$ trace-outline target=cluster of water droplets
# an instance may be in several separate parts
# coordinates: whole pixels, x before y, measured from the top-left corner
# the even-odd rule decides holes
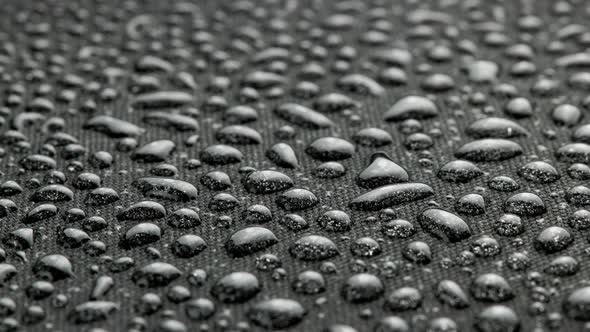
[[[0,167],[0,331],[158,331],[163,332],[284,330],[338,332],[476,331],[487,332],[590,330],[590,284],[585,266],[590,254],[587,232],[590,228],[590,124],[585,123],[590,106],[590,31],[586,26],[590,7],[582,1],[418,1],[356,0],[334,1],[253,0],[186,2],[100,1],[87,2],[48,1],[3,3],[0,38]]]

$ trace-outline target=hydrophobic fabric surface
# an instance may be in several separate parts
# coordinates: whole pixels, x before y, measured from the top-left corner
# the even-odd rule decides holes
[[[585,231],[571,229],[567,222],[573,212],[584,207],[566,203],[565,190],[588,182],[570,177],[567,171],[571,163],[556,159],[556,150],[572,141],[571,134],[587,120],[586,100],[588,83],[582,87],[569,84],[573,75],[586,70],[590,60],[571,66],[555,65],[559,57],[585,51],[588,45],[588,4],[583,1],[270,1],[3,1],[0,7],[0,85],[2,89],[2,133],[18,130],[28,144],[3,139],[2,181],[16,181],[24,191],[8,198],[19,207],[0,221],[0,238],[21,227],[35,229],[34,245],[20,253],[6,247],[5,263],[15,266],[18,273],[0,287],[0,295],[16,301],[16,311],[1,319],[7,327],[16,321],[22,331],[84,331],[99,327],[109,331],[127,331],[136,317],[143,317],[147,331],[178,331],[161,325],[166,318],[182,321],[187,331],[266,331],[247,316],[248,309],[269,297],[297,300],[308,312],[300,322],[283,330],[320,331],[341,323],[362,331],[372,331],[379,320],[390,315],[404,318],[412,331],[428,331],[434,318],[449,317],[460,331],[475,331],[479,312],[496,303],[474,299],[468,290],[478,275],[496,272],[508,281],[515,296],[500,303],[515,311],[522,331],[582,331],[585,323],[571,319],[561,308],[568,293],[588,283],[588,244]],[[199,211],[202,225],[189,229],[176,229],[162,220],[151,221],[164,230],[159,241],[129,249],[119,247],[120,236],[137,222],[118,221],[115,214],[134,203],[149,199],[131,184],[164,162],[177,167],[176,178],[197,186],[198,198],[188,203],[157,199],[170,213],[185,206]],[[391,207],[397,217],[411,221],[418,231],[408,239],[395,239],[384,236],[379,211],[359,211],[349,208],[351,200],[370,190],[357,186],[357,177],[377,151],[384,151],[409,173],[410,181],[428,184],[435,192],[431,197]],[[490,116],[512,119],[530,134],[508,139],[521,145],[523,153],[507,160],[474,162],[485,174],[465,183],[450,183],[436,176],[439,167],[455,159],[458,148],[475,139],[464,133],[474,121]],[[27,226],[21,222],[26,213],[38,204],[28,198],[46,184],[46,171],[22,170],[21,158],[40,152],[54,131],[47,124],[53,117],[62,119],[57,131],[71,135],[86,151],[75,159],[64,158],[63,147],[57,146],[56,169],[64,173],[74,194],[72,201],[52,203],[59,208],[59,215]],[[245,191],[242,181],[246,165],[257,170],[273,169],[288,175],[298,188],[308,189],[320,199],[317,207],[295,212],[309,222],[309,228],[295,233],[278,222],[287,213],[276,204],[278,194],[255,194]],[[243,160],[236,164],[185,167],[188,160],[197,159],[205,148],[220,143],[216,133],[230,124],[223,115],[230,106],[249,105],[258,111],[258,120],[244,124],[260,133],[260,144],[231,144],[242,152]],[[356,145],[351,157],[338,161],[347,169],[344,176],[333,179],[318,178],[312,171],[322,162],[311,157],[304,149],[318,137],[336,136],[354,143],[352,137],[363,128],[381,128],[391,135],[392,143],[379,147]],[[430,206],[452,211],[457,198],[477,192],[486,198],[486,213],[478,216],[461,216],[471,228],[471,238],[451,244],[422,230],[416,216]],[[159,107],[156,111],[188,114],[198,122],[198,128],[184,131],[143,121],[149,110],[134,108],[134,79],[141,75],[154,77],[156,91],[183,91],[193,98],[174,107]],[[327,260],[335,265],[336,273],[325,273],[326,291],[315,295],[296,294],[290,284],[302,270],[321,271],[325,262],[297,260],[288,252],[291,244],[305,234],[325,235],[337,245],[340,254]],[[120,139],[82,127],[92,116],[108,115],[146,129],[136,139],[139,146],[162,139],[174,141],[175,149],[161,162],[143,163],[130,159],[131,152],[117,150]],[[224,246],[231,233],[246,227],[241,212],[255,203],[270,208],[274,220],[262,226],[274,232],[279,242],[259,252],[240,258],[229,257]],[[384,113],[408,94],[427,97],[436,103],[439,115],[419,121],[433,145],[419,151],[408,149],[400,122],[384,121]],[[314,100],[334,91],[352,98],[357,105],[344,111],[324,114],[334,123],[330,128],[313,129],[279,117],[272,111],[288,101],[313,108]],[[100,216],[108,222],[106,229],[89,233],[91,239],[105,242],[105,254],[94,258],[80,248],[65,248],[57,242],[57,231],[67,226],[60,216],[73,207],[84,209],[87,216]],[[518,192],[534,193],[542,199],[548,211],[537,217],[523,217],[525,232],[516,237],[497,235],[494,225],[504,213],[502,202]],[[29,299],[24,290],[39,278],[31,271],[35,261],[48,254],[62,254],[72,261],[74,276],[54,283],[55,294],[44,300]],[[96,278],[102,275],[113,277],[115,287],[100,299],[117,303],[120,309],[93,323],[75,326],[66,316],[78,305],[88,301]],[[246,303],[223,304],[209,292],[218,279],[234,271],[249,271],[257,276],[263,289]],[[342,286],[351,275],[363,272],[377,275],[385,287],[384,295],[361,305],[347,302],[341,294]],[[154,261],[170,262],[184,274],[165,287],[142,289],[131,281],[132,272]],[[168,289],[176,284],[190,288],[192,298],[207,297],[218,307],[211,318],[198,322],[187,318],[182,304],[167,300]],[[82,171],[100,175],[102,187],[114,188],[121,199],[105,206],[88,206],[84,201],[88,191],[71,187],[72,180]],[[232,180],[232,187],[223,191],[239,199],[239,207],[223,212],[212,211],[207,205],[218,192],[202,186],[201,177],[211,171],[224,171]],[[549,254],[534,249],[534,238],[548,226],[560,226],[570,230],[575,242],[560,252]],[[455,280],[469,294],[469,308],[453,309],[436,299],[433,289],[443,279]],[[417,309],[393,312],[383,306],[390,292],[404,286],[417,287],[424,299]],[[562,177],[551,183],[530,182],[517,174],[528,161],[548,161]],[[459,253],[473,249],[473,240],[484,234],[496,238],[501,252],[491,257],[475,257],[472,264],[459,264]],[[205,239],[208,248],[193,258],[179,258],[170,251],[174,240],[189,232]],[[244,102],[244,76],[255,71],[273,72],[282,79],[268,88],[255,88],[257,100]],[[291,145],[300,163],[296,169],[280,168],[265,156],[267,150],[280,141]],[[328,232],[315,221],[327,210],[343,210],[352,218],[351,230],[340,233]],[[579,272],[559,278],[543,272],[547,265],[559,255],[570,255],[579,261]],[[337,83],[348,74],[362,74],[384,88],[381,93],[358,93]],[[433,261],[424,265],[412,263],[401,255],[405,247],[415,240],[429,244]],[[476,59],[496,63],[499,73],[481,83],[469,78],[469,64]],[[378,240],[382,253],[366,259],[352,254],[350,245],[361,236]],[[147,291],[161,295],[164,307],[154,315],[142,316],[133,308]],[[504,113],[506,103],[514,97],[526,97],[533,105],[531,117],[516,118]],[[373,58],[378,51],[393,48],[405,50],[412,56],[408,64],[386,64]],[[256,257],[269,252],[280,258],[284,272],[257,270]],[[489,189],[488,181],[497,176],[509,176],[521,185],[515,193]],[[561,104],[573,104],[580,110],[580,119],[557,121],[552,109]],[[114,159],[113,166],[99,170],[86,161],[96,151],[109,151]],[[386,84],[377,78],[389,67],[400,68],[406,75],[397,85]],[[27,326],[22,317],[30,305],[41,305],[47,317]],[[191,286],[185,277],[195,268],[204,269],[209,277],[202,287]],[[108,269],[112,260],[132,256],[135,266],[117,274]],[[510,269],[508,259],[516,252],[528,255],[528,266],[520,270]],[[194,86],[177,87],[175,76],[183,71],[194,79]],[[265,61],[257,62],[254,56],[272,48],[284,49]],[[279,138],[277,131],[288,124],[296,130],[293,138]],[[69,302],[61,309],[51,301],[56,294],[66,294]],[[37,120],[14,124],[23,113],[42,114]],[[148,55],[159,59],[141,71],[136,64]],[[438,58],[432,52],[443,45],[452,54]],[[385,274],[386,262],[395,262],[395,274]],[[344,46],[355,49],[351,57],[339,55]],[[218,216],[231,216],[230,225],[220,225]],[[304,80],[312,83],[310,90],[297,86]],[[40,97],[49,101],[49,105],[34,106]],[[158,250],[160,258],[148,252],[147,247]],[[515,69],[517,65],[531,67],[530,71]],[[519,45],[526,51],[507,51]],[[300,89],[312,95],[303,99]],[[228,78],[227,88],[218,81]],[[356,87],[367,88],[363,79]],[[74,159],[84,167],[76,170]]]

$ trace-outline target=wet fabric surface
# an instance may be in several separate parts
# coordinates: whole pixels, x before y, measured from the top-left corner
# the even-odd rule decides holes
[[[2,104],[0,203],[0,331],[280,331],[583,331],[590,315],[587,230],[590,226],[590,188],[590,130],[587,126],[590,82],[587,18],[589,9],[585,1],[372,1],[79,1],[4,1],[1,10],[0,57]]]

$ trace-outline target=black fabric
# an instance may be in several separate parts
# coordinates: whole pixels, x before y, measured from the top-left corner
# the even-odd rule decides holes
[[[0,288],[0,294],[17,302],[15,317],[23,331],[76,331],[99,327],[109,331],[127,331],[137,313],[133,307],[146,291],[160,294],[165,304],[161,312],[145,317],[148,331],[166,330],[159,324],[167,317],[182,321],[188,331],[265,330],[248,319],[246,313],[257,302],[270,298],[296,299],[308,312],[303,320],[285,331],[320,331],[336,324],[346,324],[360,331],[371,331],[381,318],[394,315],[406,319],[411,331],[427,331],[431,320],[446,316],[455,322],[459,331],[474,331],[478,313],[493,304],[470,297],[470,307],[459,310],[439,303],[432,290],[441,279],[455,280],[467,293],[476,276],[494,272],[508,279],[516,297],[502,303],[517,312],[521,331],[582,331],[584,323],[568,318],[561,305],[569,292],[588,283],[588,246],[585,231],[571,229],[567,221],[578,208],[564,201],[565,190],[588,182],[572,178],[566,171],[571,164],[557,159],[556,150],[570,142],[573,130],[586,121],[585,90],[566,84],[578,68],[556,66],[555,61],[563,55],[584,51],[587,46],[587,3],[581,1],[361,1],[123,1],[2,1],[0,62],[4,107],[2,132],[19,129],[31,147],[3,142],[2,181],[17,181],[25,191],[6,198],[15,201],[19,211],[9,213],[0,224],[0,238],[19,227],[35,228],[35,243],[21,258],[7,246],[6,262],[17,267],[17,275]],[[82,127],[91,117],[104,114],[136,124],[147,131],[137,137],[139,145],[166,138],[176,143],[175,151],[164,159],[179,170],[176,177],[198,187],[198,198],[188,203],[157,199],[170,213],[183,206],[199,210],[202,225],[189,229],[170,228],[165,219],[152,221],[164,230],[160,241],[128,250],[119,246],[120,236],[136,222],[120,222],[115,217],[119,210],[147,199],[132,183],[158,164],[133,161],[129,152],[116,151],[118,139]],[[356,178],[376,151],[383,151],[408,171],[411,180],[432,186],[434,196],[393,207],[396,216],[413,222],[418,231],[409,239],[392,239],[382,234],[380,213],[350,209],[349,202],[369,190],[356,185]],[[457,158],[454,153],[473,138],[466,135],[466,128],[476,120],[488,116],[509,118],[525,128],[530,135],[509,139],[522,146],[524,154],[506,160],[474,163],[486,174],[466,183],[448,183],[435,174],[442,165]],[[192,113],[200,128],[181,132],[141,121],[149,111],[133,108],[132,76],[142,74],[135,64],[146,54],[171,62],[174,69],[145,73],[160,78],[159,90],[180,90],[174,83],[175,74],[184,70],[196,79],[196,89],[181,88],[195,99],[178,108]],[[22,170],[21,158],[40,152],[51,133],[44,125],[52,117],[62,117],[66,125],[60,130],[76,138],[87,153],[74,159],[63,158],[64,147],[57,147],[56,168],[67,176],[66,186],[74,191],[73,201],[55,203],[60,215],[25,227],[21,219],[37,204],[29,199],[35,191],[31,178],[46,184],[45,171]],[[217,131],[229,124],[222,111],[210,109],[210,96],[222,96],[229,107],[248,103],[258,111],[258,121],[245,124],[261,134],[261,144],[233,145],[245,155],[238,164],[187,167],[187,160],[198,159],[205,148],[218,143]],[[276,204],[277,195],[247,193],[242,182],[246,165],[257,170],[274,169],[291,176],[297,188],[307,188],[319,198],[319,205],[296,213],[309,222],[311,228],[298,232],[286,229],[279,221],[287,212]],[[304,149],[318,137],[337,136],[352,142],[353,135],[363,128],[384,128],[394,141],[382,147],[356,146],[353,156],[340,161],[347,173],[338,179],[321,179],[312,172],[322,162],[311,157]],[[436,206],[453,212],[455,201],[467,193],[482,193],[486,200],[486,214],[477,216],[461,216],[472,228],[472,238],[450,244],[424,232],[416,218],[424,208]],[[328,260],[336,265],[337,273],[325,273],[327,291],[310,297],[293,292],[291,282],[304,270],[321,271],[322,262],[296,260],[288,251],[293,242],[305,234],[325,235],[335,242],[341,254]],[[434,145],[422,151],[409,150],[399,122],[384,122],[384,113],[402,96],[421,95],[436,101],[440,114],[420,121]],[[264,225],[276,235],[278,243],[258,253],[239,258],[229,257],[224,246],[230,234],[247,226],[241,212],[254,203],[270,207],[274,220]],[[409,50],[414,59],[403,68],[408,81],[399,86],[383,85],[384,93],[377,95],[350,92],[338,87],[337,79],[355,72],[376,79],[388,65],[373,59],[377,51],[393,47]],[[312,107],[315,100],[328,92],[341,92],[359,104],[344,112],[324,113],[335,124],[330,128],[310,129],[278,117],[272,110],[288,101]],[[83,209],[87,216],[100,216],[109,222],[106,229],[88,234],[108,246],[102,257],[90,257],[82,248],[68,249],[57,243],[56,235],[60,227],[75,227],[64,222],[60,216],[73,206]],[[50,298],[38,301],[27,298],[24,290],[37,279],[31,269],[39,257],[59,253],[71,259],[75,276],[55,283],[55,294],[67,294],[68,305],[57,309]],[[502,202],[517,192],[535,193],[544,201],[548,212],[536,217],[523,217],[525,232],[516,238],[497,235],[494,224],[504,214]],[[66,318],[75,306],[88,301],[96,277],[110,275],[116,286],[100,299],[117,303],[121,306],[105,320],[79,326]],[[258,276],[263,290],[244,304],[223,304],[209,293],[216,280],[234,271],[248,271]],[[349,276],[362,272],[378,275],[385,287],[385,295],[364,304],[347,303],[340,292]],[[217,303],[216,315],[202,323],[189,320],[182,304],[171,303],[165,296],[172,285],[188,286],[193,298],[206,297]],[[184,273],[166,288],[142,289],[131,281],[132,272],[153,261],[169,262]],[[225,191],[239,199],[239,207],[226,212],[211,211],[207,205],[218,192],[204,187],[199,178],[213,170],[227,172],[233,185]],[[73,179],[83,171],[99,174],[103,186],[115,189],[121,200],[96,208],[83,202],[89,191],[72,188]],[[244,103],[239,97],[245,75],[256,70],[273,71],[273,67],[284,80],[272,98],[273,89],[259,89],[260,101]],[[563,251],[547,255],[533,248],[536,234],[552,224],[570,229],[575,242]],[[386,296],[403,285],[418,288],[425,299],[418,309],[394,313],[383,307]],[[494,236],[502,251],[494,257],[476,257],[472,266],[457,265],[458,255],[480,235]],[[534,116],[517,120],[503,112],[508,98],[497,91],[503,83],[514,85],[515,95],[527,98],[534,104]],[[558,170],[561,179],[549,184],[528,181],[516,173],[526,162],[539,160],[548,162]],[[206,240],[208,248],[192,259],[177,258],[169,248],[175,239],[190,232]],[[14,118],[28,110],[37,93],[46,86],[52,90],[43,96],[54,104],[40,111],[46,119],[14,129]],[[511,74],[511,67],[520,60],[505,54],[516,43],[531,45],[535,73],[521,78]],[[496,62],[501,70],[493,82],[473,83],[464,69],[471,58]],[[297,170],[278,167],[266,157],[267,149],[279,142],[289,143],[300,161]],[[352,219],[352,229],[342,233],[327,232],[316,221],[323,212],[336,209],[345,211]],[[572,276],[558,278],[542,272],[552,259],[562,254],[577,258],[581,269]],[[411,263],[401,255],[404,247],[413,240],[429,243],[434,260],[425,266]],[[253,57],[288,36],[294,40],[285,59],[256,63]],[[554,107],[565,102],[581,107],[584,118],[567,127],[550,115]],[[370,259],[353,256],[350,245],[361,236],[379,240],[382,253]],[[256,257],[266,252],[279,256],[286,275],[256,269]],[[489,189],[487,181],[502,174],[519,182],[520,190],[510,193]],[[435,92],[423,83],[433,73],[446,74],[454,80],[448,91]],[[38,324],[25,325],[22,312],[32,303],[45,308],[46,318]],[[321,90],[317,96],[307,99],[296,96],[292,91],[301,80],[314,81]],[[98,169],[86,160],[98,150],[113,153],[113,167]],[[448,61],[436,62],[426,56],[433,45],[448,45],[453,54]],[[531,266],[519,272],[508,267],[508,258],[515,252],[527,253]],[[122,273],[111,273],[108,261],[126,256],[134,258],[134,267]],[[191,286],[185,277],[194,268],[206,269],[209,277],[202,287]],[[558,82],[554,92],[544,95],[532,88],[546,76]],[[317,64],[326,72],[323,77],[302,79],[301,73],[308,64]],[[536,15],[543,25],[528,31],[518,24],[525,15]],[[223,92],[209,89],[215,77],[227,77],[232,85]],[[337,60],[338,50],[346,44],[359,52],[349,60]],[[285,124],[295,128],[295,138],[277,138],[277,130]],[[61,82],[68,73],[80,76],[84,83],[68,87]],[[334,14],[350,15],[350,26],[334,27]],[[385,262],[394,262],[398,270],[393,277],[384,276]],[[58,100],[65,89],[75,91],[76,97],[69,103]],[[563,42],[563,53],[547,52],[549,43]],[[342,37],[342,45],[330,47],[325,40],[331,35]],[[533,316],[533,302],[542,302],[546,311]],[[229,215],[234,223],[224,228],[216,218]],[[466,40],[475,45],[471,55],[460,47]],[[117,93],[112,102],[103,97],[106,87]],[[541,273],[539,289],[532,287],[534,272]],[[84,170],[70,170],[73,159],[82,162]],[[162,257],[152,258],[145,247],[157,248]],[[333,69],[341,61],[351,67],[340,73]],[[479,92],[486,98],[480,105],[472,101]],[[547,292],[546,300],[535,299],[534,292]],[[194,145],[184,143],[192,135],[199,135]],[[20,96],[21,103],[12,104],[10,96]],[[232,60],[236,62],[236,72],[228,72]]]

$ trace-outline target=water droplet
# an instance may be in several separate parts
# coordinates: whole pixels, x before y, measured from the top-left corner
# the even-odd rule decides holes
[[[224,303],[243,303],[251,299],[261,290],[262,286],[258,280],[253,274],[246,272],[233,272],[219,279],[211,289],[211,294],[220,301]]]
[[[295,258],[306,261],[316,261],[325,260],[339,255],[339,251],[336,245],[328,238],[317,235],[307,235],[298,239],[290,246],[289,251]]]
[[[357,210],[374,211],[389,207],[411,202],[423,199],[433,195],[434,193],[433,189],[428,185],[420,183],[402,183],[384,186],[377,188],[356,198],[350,203],[350,207]]]
[[[451,243],[465,240],[471,236],[471,231],[469,226],[464,220],[450,212],[440,209],[432,208],[424,211],[418,216],[418,220],[422,228],[428,233],[437,238],[439,238]]]
[[[270,247],[279,242],[274,233],[268,229],[263,227],[247,227],[232,234],[225,245],[228,254],[233,257],[240,257],[247,256]]]
[[[292,299],[280,298],[272,298],[255,304],[250,308],[247,314],[248,318],[256,325],[265,328],[279,329],[291,327],[296,325],[302,321],[307,312],[300,303]]]

